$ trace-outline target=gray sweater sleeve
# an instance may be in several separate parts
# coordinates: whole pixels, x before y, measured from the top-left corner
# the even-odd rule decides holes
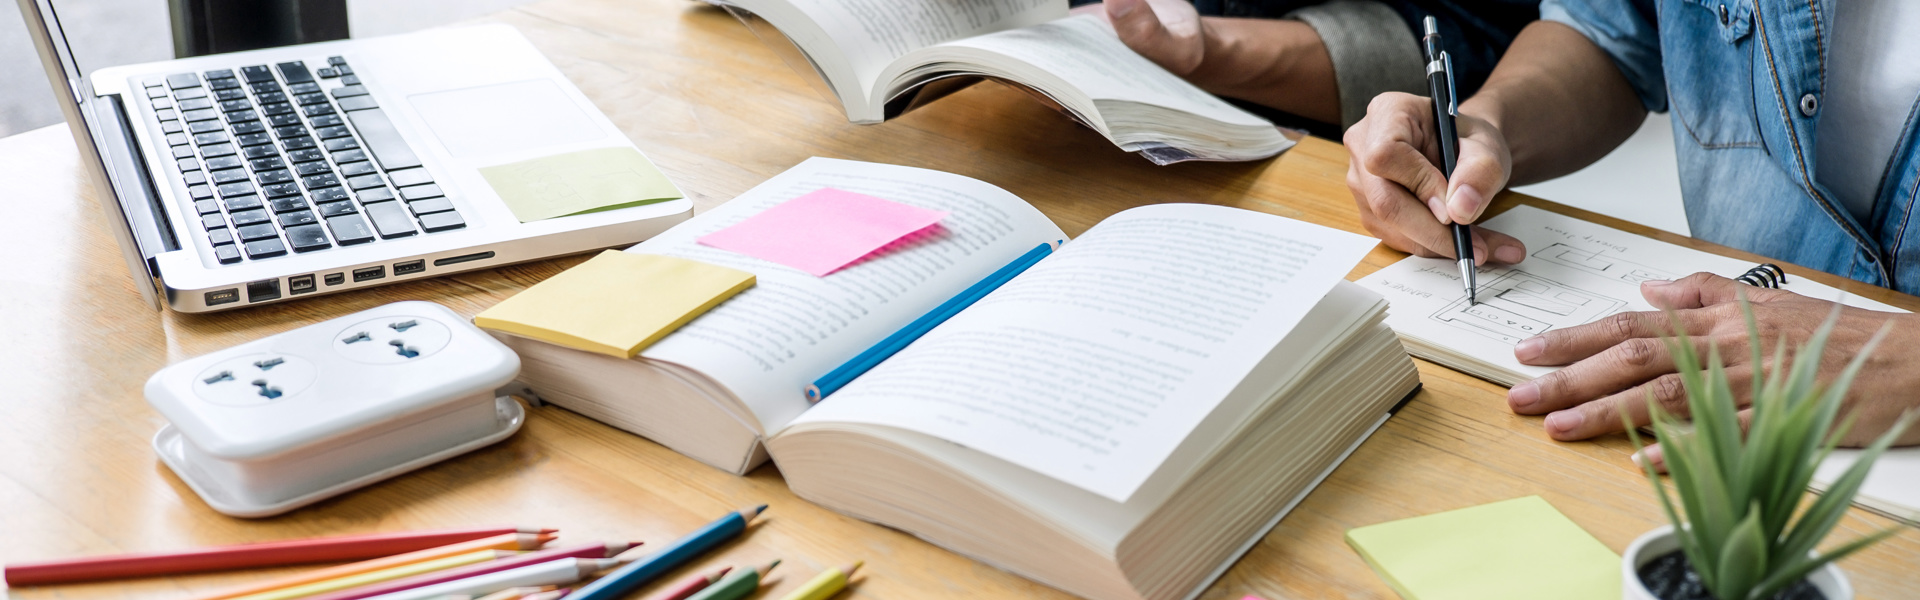
[[[1373,0],[1336,0],[1295,10],[1286,16],[1306,23],[1316,31],[1327,48],[1334,68],[1341,107],[1341,125],[1343,129],[1351,126],[1365,116],[1367,107],[1374,97],[1385,92],[1395,91],[1424,95],[1426,86],[1422,59],[1413,33],[1395,11],[1384,4]]]

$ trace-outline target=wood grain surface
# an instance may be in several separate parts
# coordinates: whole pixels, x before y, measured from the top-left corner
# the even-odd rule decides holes
[[[650,442],[553,407],[533,409],[524,431],[504,443],[278,518],[246,521],[215,514],[156,459],[148,440],[165,423],[142,399],[145,378],[170,362],[398,300],[434,300],[468,316],[583,259],[571,257],[205,316],[150,311],[135,292],[63,125],[0,140],[0,192],[8,211],[0,229],[0,490],[0,562],[364,532],[504,523],[561,528],[564,541],[636,539],[662,543],[733,508],[767,502],[771,510],[749,535],[699,562],[700,567],[784,559],[773,580],[776,593],[792,589],[823,568],[863,558],[868,562],[847,598],[1052,598],[1066,595],[940,549],[903,533],[839,516],[792,497],[771,465],[740,478],[706,467]],[[936,168],[986,180],[1032,202],[1073,235],[1128,207],[1167,202],[1213,203],[1266,212],[1364,233],[1344,181],[1347,155],[1338,144],[1312,138],[1274,161],[1154,167],[1007,86],[978,85],[882,126],[855,126],[731,16],[685,0],[547,0],[483,19],[517,26],[705,210],[812,155]],[[1422,391],[1202,598],[1394,598],[1394,594],[1341,539],[1349,528],[1538,493],[1616,552],[1662,520],[1647,483],[1627,460],[1630,449],[1621,435],[1583,443],[1554,443],[1541,432],[1540,418],[1511,415],[1497,386],[1422,362]],[[5,590],[13,598],[178,598],[286,571],[256,571]],[[1863,599],[1920,596],[1920,535],[1905,533],[1843,563]],[[1500,203],[1528,202],[1670,241],[1706,248],[1705,244],[1511,194]],[[1852,538],[1890,522],[1857,510],[1840,525],[1836,539]],[[1350,275],[1356,278],[1404,257],[1382,246]],[[1877,289],[1859,293],[1911,309],[1916,300]]]

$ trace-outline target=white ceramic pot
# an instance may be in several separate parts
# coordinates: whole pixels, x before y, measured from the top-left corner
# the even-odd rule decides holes
[[[1640,536],[1627,549],[1622,558],[1622,584],[1623,600],[1660,600],[1647,589],[1638,576],[1640,567],[1658,557],[1680,549],[1680,542],[1673,534],[1673,525],[1665,525]],[[1853,600],[1854,594],[1849,582],[1842,571],[1831,562],[1808,574],[1808,580],[1830,600]]]

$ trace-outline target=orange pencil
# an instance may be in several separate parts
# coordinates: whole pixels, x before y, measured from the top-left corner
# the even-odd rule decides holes
[[[550,530],[507,527],[478,528],[352,535],[223,546],[197,549],[102,556],[10,564],[5,567],[5,580],[11,586],[19,586],[248,568],[369,559],[510,533],[554,533]]]
[[[235,588],[196,598],[196,600],[221,600],[380,570],[458,555],[481,550],[534,550],[554,539],[555,535],[547,533],[510,533],[391,556],[299,573]]]

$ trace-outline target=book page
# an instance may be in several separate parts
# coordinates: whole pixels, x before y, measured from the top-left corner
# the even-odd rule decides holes
[[[673,362],[705,374],[727,388],[752,410],[763,433],[780,429],[809,406],[802,389],[817,378],[954,295],[1038,245],[1064,239],[1064,234],[1038,210],[1003,190],[971,178],[923,169],[814,157],[727,202],[627,251],[674,256],[755,273],[757,284],[675,331],[641,353],[644,358]],[[951,212],[938,226],[911,236],[822,278],[787,266],[698,244],[695,239],[732,225],[777,204],[826,187],[852,191],[920,207]]]
[[[1375,244],[1375,240],[1283,218],[1211,205],[1154,205],[1116,214],[824,401],[796,421],[862,423],[892,426],[945,439],[1124,503],[1215,406]]]
[[[1080,15],[1039,25],[946,42],[941,46],[979,49],[1008,57],[1051,75],[1080,90],[1094,100],[1115,100],[1163,106],[1225,123],[1256,126],[1271,125],[1268,121],[1231,105],[1191,84],[1131,50],[1117,36],[1108,24],[1093,16]]]
[[[845,56],[862,85],[871,87],[878,74],[892,61],[917,49],[952,40],[1052,21],[1067,16],[1067,0],[786,0],[825,30]]]
[[[1484,267],[1478,271],[1477,306],[1467,303],[1457,264],[1449,259],[1410,257],[1359,280],[1387,298],[1393,307],[1388,323],[1399,333],[1445,346],[1448,350],[1531,379],[1555,369],[1520,364],[1511,351],[1519,341],[1551,330],[1585,324],[1619,312],[1656,310],[1641,296],[1638,283],[1649,279],[1673,280],[1701,271],[1737,278],[1756,264],[1678,246],[1522,204],[1480,225],[1515,237],[1524,243],[1530,255],[1519,265]],[[1898,309],[1799,277],[1791,277],[1781,289],[1873,310],[1894,311]]]

